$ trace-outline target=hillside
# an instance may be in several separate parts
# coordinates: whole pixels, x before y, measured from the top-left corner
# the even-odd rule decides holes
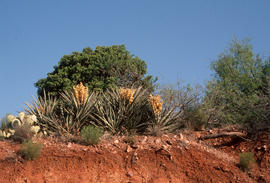
[[[200,141],[198,137],[218,133],[217,129],[208,131],[194,132],[185,131],[174,134],[163,135],[159,137],[143,136],[125,137],[105,135],[99,144],[95,146],[87,146],[69,142],[54,138],[35,138],[34,141],[44,144],[41,156],[37,159],[30,161],[25,160],[18,154],[21,145],[10,140],[0,140],[0,182],[6,183],[11,182],[26,183],[35,183],[40,182],[44,183],[63,182],[69,183],[77,182],[84,183],[91,182],[114,183],[122,182],[163,183],[170,182],[174,183],[203,182],[207,183],[226,182],[270,182],[270,152],[269,148],[270,142],[270,132],[265,131],[260,133],[256,140],[250,140],[237,137],[231,138],[229,137],[212,139]],[[247,173],[241,170],[238,166],[240,152],[253,152],[257,161],[255,166],[252,169],[252,173]]]

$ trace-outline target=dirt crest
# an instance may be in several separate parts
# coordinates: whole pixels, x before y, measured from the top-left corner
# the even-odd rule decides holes
[[[43,144],[43,151],[39,158],[32,161],[27,161],[21,158],[18,152],[21,145],[11,141],[5,140],[0,141],[0,183],[16,182],[19,183],[52,183],[56,182],[71,183],[87,183],[91,182],[114,183],[127,182],[134,183],[138,182],[147,183],[178,183],[201,182],[205,183],[230,182],[270,182],[270,153],[268,147],[270,142],[269,133],[262,133],[258,141],[245,141],[237,139],[226,138],[203,141],[196,140],[202,135],[210,134],[206,131],[204,132],[185,132],[174,135],[170,134],[159,137],[142,136],[130,137],[106,137],[96,146],[88,146],[72,143],[59,142],[59,140],[50,138],[46,139],[37,138],[33,140]],[[254,152],[257,162],[252,171],[252,175],[240,170],[237,164],[239,161],[239,153],[243,151],[249,151]]]

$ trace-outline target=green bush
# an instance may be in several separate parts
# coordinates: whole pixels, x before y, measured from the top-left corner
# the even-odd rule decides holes
[[[119,86],[123,87],[140,86],[152,90],[154,89],[154,81],[151,75],[147,75],[147,67],[146,62],[142,60],[138,57],[133,55],[126,49],[124,45],[114,45],[112,46],[97,46],[95,50],[88,48],[84,48],[82,52],[73,52],[72,54],[63,56],[56,67],[54,66],[54,71],[47,74],[47,78],[43,78],[37,81],[35,85],[38,89],[38,94],[42,95],[43,90],[46,90],[50,95],[59,97],[61,92],[72,89],[73,86],[79,84],[79,82],[83,82],[89,89],[89,91],[103,91],[111,87]]]
[[[253,153],[249,152],[244,152],[246,153],[241,153],[240,156],[240,161],[239,165],[241,169],[242,167],[242,170],[246,171],[250,171],[255,162],[255,160],[253,156]]]
[[[88,125],[88,126],[83,127],[81,131],[81,136],[84,141],[89,145],[99,144],[98,143],[103,134],[103,130],[99,128],[92,125]]]
[[[221,54],[217,60],[212,63],[212,70],[215,72],[214,79],[207,84],[206,96],[203,101],[203,107],[205,112],[208,116],[209,122],[213,124],[220,125],[236,123],[250,126],[254,132],[255,127],[262,123],[269,123],[268,113],[265,113],[268,106],[266,103],[261,103],[262,97],[266,95],[267,81],[270,74],[269,60],[264,60],[253,53],[252,46],[248,40],[240,41],[234,39],[228,50]]]
[[[42,144],[38,144],[34,143],[30,140],[25,140],[21,146],[20,152],[21,152],[23,158],[27,160],[34,160],[34,159],[39,157],[41,153],[42,148]]]

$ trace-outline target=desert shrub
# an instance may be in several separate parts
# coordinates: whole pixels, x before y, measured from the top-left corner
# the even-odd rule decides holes
[[[203,99],[202,105],[211,125],[218,126],[237,123],[247,128],[250,132],[254,133],[259,126],[264,125],[269,125],[269,112],[267,112],[269,108],[269,103],[265,102],[269,99],[269,93],[267,92],[268,84],[268,80],[270,73],[269,60],[262,60],[258,55],[254,57],[252,47],[248,40],[240,41],[234,39],[228,50],[221,54],[217,60],[212,63],[212,69],[215,73],[214,79],[210,81],[207,86],[205,99]]]
[[[210,81],[207,86],[206,95],[203,101],[203,105],[206,113],[210,119],[210,123],[217,125],[230,124],[235,123],[242,124],[245,126],[249,126],[253,129],[260,123],[264,114],[264,110],[261,105],[262,99],[266,93],[265,88],[267,79],[270,74],[269,65],[269,61],[263,61],[258,55],[254,56],[251,44],[246,40],[243,41],[233,40],[230,48],[220,55],[218,59],[212,63],[212,69],[215,73],[214,79]],[[269,124],[269,120],[265,121]]]
[[[152,110],[153,117],[149,120],[149,122],[147,130],[148,134],[156,136],[159,136],[164,133],[169,132],[173,132],[179,128],[179,121],[178,123],[179,118],[183,113],[183,108],[178,106],[170,107],[163,105],[163,101],[159,95],[153,96],[150,94],[148,99],[149,103],[148,105],[149,105]],[[166,106],[165,107],[165,108],[162,107]]]
[[[57,133],[61,135],[79,135],[81,128],[89,122],[91,117],[92,109],[96,101],[96,94],[94,93],[89,94],[87,86],[86,88],[82,83],[73,87],[73,90],[60,93],[61,98],[57,99],[54,97],[44,93],[44,95],[39,97],[32,102],[32,104],[27,104],[28,108],[26,110],[28,113],[36,115],[38,120],[38,125],[45,131],[50,134]]]
[[[147,127],[149,119],[154,116],[148,104],[148,94],[149,94],[147,90],[140,87],[136,89],[121,88],[121,89],[117,88],[113,88],[107,91],[100,94],[93,114],[94,119],[93,120],[96,125],[102,127],[113,134],[117,134],[118,133],[123,134],[128,133],[132,131],[136,131],[138,133],[143,133]]]
[[[60,93],[67,90],[71,90],[73,86],[81,82],[83,82],[88,87],[90,91],[104,91],[109,88],[117,86],[120,87],[142,86],[146,89],[153,90],[154,86],[154,81],[151,75],[147,75],[147,66],[145,62],[138,57],[133,55],[126,49],[124,45],[115,45],[111,46],[97,46],[95,50],[88,48],[84,48],[82,52],[73,52],[72,54],[63,56],[56,67],[55,65],[53,72],[47,73],[47,78],[43,78],[37,81],[35,85],[38,89],[38,94],[41,96],[44,89],[52,96],[56,96],[60,97]]]
[[[25,140],[21,146],[20,150],[20,154],[21,153],[23,158],[27,160],[34,160],[34,159],[39,157],[41,153],[42,148],[42,144],[38,144],[34,143],[30,140]]]
[[[31,140],[34,135],[34,134],[31,130],[31,125],[26,123],[20,126],[17,126],[14,128],[15,132],[13,136],[12,135],[13,140],[17,141],[21,143],[26,140],[29,141],[27,140]]]
[[[65,128],[62,127],[62,123],[59,118],[60,113],[58,112],[59,110],[59,102],[56,97],[54,97],[44,91],[42,92],[44,92],[43,96],[39,96],[35,98],[33,98],[33,102],[30,104],[26,103],[27,108],[25,109],[28,113],[36,116],[37,118],[37,123],[41,128],[42,131],[46,131],[48,134],[52,134],[52,133],[57,131],[60,133],[66,132]]]
[[[188,128],[196,131],[205,129],[206,125],[207,125],[208,119],[204,112],[204,111],[201,106],[197,106],[196,108],[193,108],[186,111],[185,112],[184,120],[185,120],[186,127],[188,127]]]
[[[206,124],[204,123],[207,123],[206,117],[202,111],[201,106],[201,101],[203,90],[202,86],[198,85],[194,86],[196,87],[191,87],[190,85],[186,85],[182,84],[179,80],[177,83],[173,85],[164,85],[159,89],[158,93],[164,101],[163,109],[164,108],[165,109],[163,113],[172,110],[172,114],[170,115],[175,115],[174,119],[173,117],[174,122],[173,122],[176,128],[186,127],[191,128],[196,128],[196,126],[202,126]],[[156,127],[152,128],[153,131],[159,133],[159,128],[157,125]]]
[[[249,152],[243,152],[245,153],[241,153],[240,156],[240,160],[239,165],[242,170],[246,171],[250,171],[255,162],[255,160],[253,156],[253,153]]]
[[[100,128],[96,127],[92,125],[88,125],[88,126],[83,127],[81,131],[81,136],[84,141],[85,142],[89,145],[99,144],[98,143],[103,134],[103,130]]]

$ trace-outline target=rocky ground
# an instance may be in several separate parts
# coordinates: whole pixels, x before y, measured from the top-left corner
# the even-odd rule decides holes
[[[35,138],[34,141],[42,143],[43,147],[42,153],[40,157],[32,161],[25,160],[18,154],[21,145],[10,140],[0,140],[0,183],[6,183],[10,182],[15,183],[55,183],[87,183],[92,182],[96,183],[100,182],[105,183],[138,183],[164,183],[169,182],[176,183],[203,182],[201,183],[236,182],[242,183],[247,182],[270,182],[270,132],[266,131],[262,132],[253,140],[237,137],[227,137],[204,140],[199,140],[200,137],[221,132],[216,130],[196,132],[184,131],[180,133],[163,135],[159,137],[143,136],[121,137],[105,135],[99,144],[95,146],[87,146],[64,141],[54,138]],[[253,167],[251,172],[248,173],[241,170],[238,165],[239,161],[239,152],[253,152],[256,159],[256,163]]]

